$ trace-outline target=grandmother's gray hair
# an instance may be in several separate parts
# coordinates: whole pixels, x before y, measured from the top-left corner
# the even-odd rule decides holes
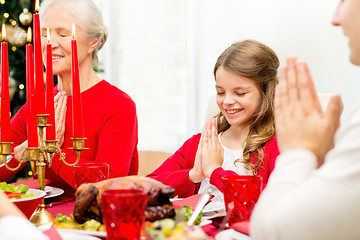
[[[86,32],[89,39],[92,40],[98,39],[99,40],[98,44],[92,54],[92,64],[95,65],[98,63],[98,51],[102,48],[106,41],[108,35],[108,31],[103,21],[102,14],[100,10],[92,0],[43,0],[41,4],[39,14],[41,18],[48,9],[55,5],[59,5],[66,6],[67,11],[77,19]]]

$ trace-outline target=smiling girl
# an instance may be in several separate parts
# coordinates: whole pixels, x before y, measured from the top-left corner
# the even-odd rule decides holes
[[[186,141],[181,148],[170,157],[156,170],[148,176],[172,186],[176,189],[174,196],[185,197],[205,192],[208,187],[212,188],[215,197],[207,207],[210,210],[221,210],[225,208],[223,197],[221,176],[228,175],[258,175],[262,176],[264,187],[267,183],[269,176],[275,165],[275,160],[279,153],[275,136],[273,109],[273,103],[275,87],[277,83],[277,69],[279,65],[279,61],[274,51],[265,45],[253,40],[248,40],[234,43],[220,55],[215,65],[214,72],[217,93],[216,101],[221,113],[215,119],[211,119],[206,123],[202,134],[195,135]]]

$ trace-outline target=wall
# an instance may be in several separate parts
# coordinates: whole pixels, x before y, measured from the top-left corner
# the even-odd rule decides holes
[[[215,94],[212,70],[218,55],[233,42],[251,38],[265,43],[276,51],[282,64],[287,56],[295,55],[308,62],[318,91],[325,93],[338,93],[342,95],[345,107],[342,119],[347,117],[357,98],[357,91],[349,91],[351,85],[354,89],[359,88],[359,70],[348,62],[349,52],[346,39],[339,28],[334,28],[330,23],[337,0],[174,0],[112,0],[98,1],[104,11],[104,15],[110,30],[110,36],[102,58],[105,66],[105,78],[131,95],[137,104],[139,121],[139,149],[148,149],[174,151],[191,135],[201,130],[203,123],[209,96]]]

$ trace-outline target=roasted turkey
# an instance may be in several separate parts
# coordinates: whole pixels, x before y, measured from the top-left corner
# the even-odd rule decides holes
[[[93,219],[102,222],[102,215],[100,205],[101,195],[102,191],[109,189],[137,189],[145,191],[147,194],[147,208],[145,212],[145,219],[149,221],[154,221],[165,218],[174,216],[175,214],[172,204],[169,198],[175,191],[175,189],[151,178],[139,176],[128,176],[126,177],[113,178],[96,183],[90,183],[82,184],[77,190],[75,194],[76,201],[73,213],[75,220],[80,223],[83,223],[88,220]]]

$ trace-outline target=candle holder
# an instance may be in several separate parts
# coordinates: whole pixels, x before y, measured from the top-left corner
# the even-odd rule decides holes
[[[24,150],[19,161],[18,167],[11,168],[7,163],[7,155],[12,155],[11,148],[12,142],[0,142],[0,163],[3,161],[5,164],[6,168],[12,171],[16,171],[26,160],[30,162],[31,167],[33,174],[38,176],[39,189],[44,191],[45,187],[45,172],[46,166],[51,167],[54,153],[59,152],[60,158],[61,161],[68,166],[75,166],[79,162],[80,158],[80,152],[88,148],[84,148],[84,142],[85,138],[81,138],[73,139],[73,148],[70,148],[77,152],[77,158],[76,162],[72,163],[66,162],[65,158],[61,152],[61,150],[56,145],[57,140],[44,140],[44,128],[48,126],[47,122],[47,118],[48,114],[37,114],[37,122],[39,138],[39,147],[29,147]],[[43,199],[38,208],[38,211],[34,213],[29,220],[37,226],[47,224],[53,221],[53,217],[45,208],[45,200]]]

